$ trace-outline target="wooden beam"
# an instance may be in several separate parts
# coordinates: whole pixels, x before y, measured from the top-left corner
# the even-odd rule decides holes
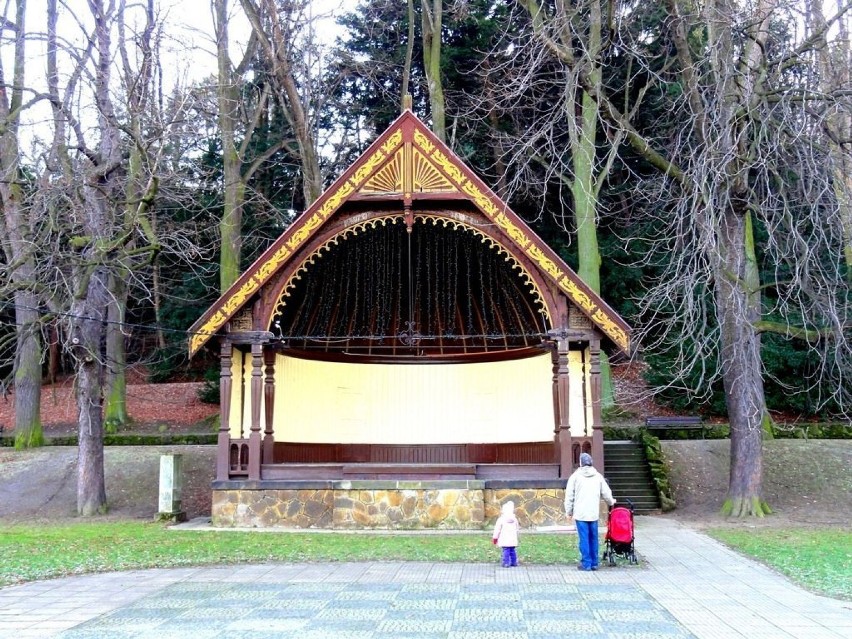
[[[560,442],[560,405],[558,385],[559,373],[559,366],[558,353],[554,344],[551,352],[552,368],[552,388],[553,404],[554,426],[554,459],[555,463],[559,464],[561,459]]]

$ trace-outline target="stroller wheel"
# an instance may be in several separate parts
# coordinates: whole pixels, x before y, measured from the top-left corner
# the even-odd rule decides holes
[[[610,553],[609,556],[609,562],[608,562],[611,567],[614,567],[616,564],[615,556],[614,553]]]
[[[636,565],[638,564],[638,560],[635,554],[636,553],[631,553],[630,558],[630,562],[632,565]]]

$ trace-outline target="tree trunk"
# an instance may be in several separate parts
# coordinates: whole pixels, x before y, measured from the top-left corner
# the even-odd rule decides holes
[[[706,109],[700,92],[687,36],[687,30],[677,0],[668,0],[672,33],[681,66],[681,76],[696,122],[698,155],[722,160],[701,178],[708,184],[715,180],[722,182],[702,213],[710,226],[714,216],[706,211],[708,206],[722,210],[715,231],[717,251],[714,277],[716,316],[719,326],[719,358],[729,420],[731,445],[729,490],[721,512],[734,516],[762,516],[771,511],[762,498],[763,457],[762,448],[763,432],[768,420],[762,375],[761,342],[756,326],[762,314],[759,275],[756,258],[752,219],[749,210],[749,150],[746,143],[748,121],[736,115],[754,94],[767,35],[772,0],[761,0],[755,14],[760,18],[752,27],[751,37],[739,58],[734,41],[735,3],[725,0],[708,16],[706,25],[711,53],[710,65],[716,108]],[[696,201],[703,201],[704,195],[695,194]]]
[[[105,251],[115,231],[119,203],[125,199],[123,193],[121,140],[110,95],[110,71],[112,60],[111,33],[112,5],[106,11],[102,0],[91,0],[89,5],[95,22],[96,59],[95,76],[95,95],[98,108],[100,133],[97,158],[88,168],[80,202],[86,242],[80,265],[75,269],[73,301],[71,305],[71,350],[76,360],[78,420],[78,514],[86,517],[106,512],[103,442],[103,405],[108,309],[113,300],[109,288],[110,268],[120,269]]]
[[[748,265],[747,245],[749,228],[747,215],[729,208],[721,218],[718,237],[721,255],[715,282],[717,311],[720,327],[720,358],[730,427],[731,453],[728,495],[723,506],[723,513],[737,517],[752,515],[762,516],[770,511],[762,498],[762,446],[765,406],[760,347],[760,335],[753,326],[760,318],[759,298],[746,288]]]
[[[403,70],[402,79],[401,104],[405,109],[406,98],[410,93],[410,82],[413,53],[415,30],[415,19],[414,0],[407,0],[407,7],[408,25],[405,60]]]
[[[441,73],[442,0],[421,0],[422,6],[422,34],[424,67],[429,93],[432,125],[432,129],[435,134],[442,142],[446,142],[445,105]]]
[[[495,191],[501,199],[507,200],[509,196],[507,173],[507,167],[503,156],[504,152],[500,139],[500,125],[495,101],[491,100],[488,112],[488,121],[491,132],[491,142],[490,146],[496,179],[495,184]],[[489,91],[489,97],[493,97]]]
[[[105,313],[109,300],[107,285],[108,277],[103,267],[98,267],[90,276],[85,297],[74,304],[71,311],[74,324],[72,331],[72,351],[76,359],[77,381],[78,438],[77,511],[80,516],[92,516],[106,513],[106,495],[104,471],[103,426],[103,400],[102,395],[104,384],[103,344],[106,336],[105,323]]]
[[[596,140],[598,121],[598,108],[596,102],[583,90],[581,100],[582,110],[579,118],[578,135],[572,139],[572,160],[574,175],[571,186],[577,239],[578,261],[578,274],[583,281],[599,295],[601,291],[600,280],[601,259],[597,234],[597,182],[604,179],[606,175],[600,174],[596,177],[594,173],[596,162]],[[601,393],[601,404],[604,409],[613,407],[615,403],[611,369],[606,353],[601,350],[600,365]],[[600,78],[600,67],[593,70],[593,80],[599,82]],[[599,30],[598,37],[594,39],[599,49]],[[596,25],[600,29],[600,12]]]
[[[572,191],[577,238],[578,262],[578,276],[595,292],[600,293],[600,267],[601,261],[597,236],[596,213],[595,180],[593,174],[595,158],[595,138],[597,127],[597,110],[592,99],[584,92],[582,98],[582,125],[579,129],[579,136],[572,144],[572,153],[574,172]]]
[[[242,215],[245,188],[241,173],[241,164],[235,141],[235,132],[239,115],[239,99],[237,86],[235,85],[228,48],[228,0],[216,0],[216,38],[219,82],[217,91],[219,129],[222,146],[224,192],[223,213],[219,224],[220,236],[220,292],[224,293],[239,277],[241,270],[241,249]]]
[[[10,93],[5,81],[0,77],[0,122],[4,123],[0,131],[0,210],[2,217],[0,228],[0,239],[6,264],[11,267],[10,279],[14,287],[16,344],[14,371],[15,405],[15,448],[40,447],[44,442],[40,413],[42,372],[41,365],[42,357],[38,298],[31,292],[36,284],[36,271],[32,250],[31,226],[25,206],[20,174],[18,129],[23,102],[26,62],[25,50],[26,40],[26,0],[17,0],[15,7],[15,34],[14,65]]]
[[[166,349],[166,341],[163,329],[162,308],[162,297],[160,279],[160,262],[156,260],[152,266],[152,281],[151,285],[152,291],[152,301],[156,324],[156,332],[157,344],[160,349]],[[157,225],[157,216],[155,212],[152,212],[152,218],[151,222],[154,235],[158,234]]]
[[[138,73],[132,68],[126,46],[129,39],[125,27],[126,0],[121,0],[117,17],[119,38],[118,45],[119,54],[124,64],[129,123],[128,127],[132,134],[124,193],[124,229],[130,229],[139,224],[151,245],[159,245],[152,225],[145,223],[144,214],[149,206],[150,199],[145,200],[143,169],[144,160],[142,147],[144,136],[142,119],[152,104],[153,82],[152,78],[155,59],[152,37],[155,28],[154,9],[154,0],[147,0],[145,29],[135,38],[142,54]],[[111,299],[108,309],[108,322],[106,328],[106,378],[107,394],[104,416],[104,432],[114,433],[130,422],[127,404],[127,361],[124,329],[129,291],[130,268],[118,260],[109,276]],[[124,244],[126,250],[132,252],[137,245],[134,238]],[[140,218],[136,219],[137,213],[141,213]]]
[[[40,417],[41,385],[42,379],[42,349],[40,337],[40,324],[37,298],[33,294],[23,291],[15,293],[16,315],[17,349],[14,376],[15,400],[15,448],[19,449],[36,447],[44,445],[43,427]]]
[[[127,395],[126,357],[124,327],[128,293],[128,286],[122,270],[118,276],[110,276],[111,299],[108,309],[108,322],[105,328],[106,332],[106,382],[107,394],[104,410],[104,432],[114,433],[130,422],[127,404]]]
[[[293,42],[284,31],[279,20],[277,6],[274,0],[240,0],[272,68],[274,78],[283,94],[281,102],[288,120],[293,129],[299,152],[302,173],[305,208],[309,207],[322,193],[322,176],[311,123],[308,118],[307,102],[300,93],[299,81],[294,73],[291,57],[295,55]],[[258,4],[262,2],[263,12],[268,20],[269,34],[265,31]],[[284,10],[288,8],[285,3]]]
[[[598,184],[606,179],[607,167],[597,173],[597,140],[599,117],[599,106],[587,91],[578,88],[580,95],[580,112],[576,117],[575,133],[571,137],[573,176],[571,187],[577,238],[578,260],[578,276],[597,293],[601,293],[600,278],[601,259],[597,234]],[[589,18],[586,49],[590,61],[589,80],[599,91],[602,83],[602,72],[599,60],[601,48],[602,16],[600,2],[593,0],[589,3]],[[601,404],[604,409],[613,407],[615,403],[611,369],[606,353],[601,350],[600,357]],[[571,45],[570,36],[566,33],[565,46]]]

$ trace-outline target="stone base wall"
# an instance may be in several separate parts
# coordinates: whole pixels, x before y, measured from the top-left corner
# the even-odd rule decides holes
[[[509,500],[515,503],[515,512],[523,528],[533,528],[558,525],[565,525],[569,522],[564,511],[564,489],[520,488],[484,489],[484,499],[486,504],[485,517],[488,524],[493,525],[500,514],[502,505]]]
[[[212,525],[220,527],[244,527],[333,528],[334,491],[329,489],[304,490],[286,489],[272,490],[214,490],[212,504]]]
[[[269,527],[353,530],[358,529],[414,530],[421,529],[454,530],[476,530],[490,528],[499,515],[502,504],[510,500],[515,503],[515,510],[522,527],[531,528],[569,524],[563,510],[564,490],[560,488],[487,488],[483,486],[440,486],[438,482],[423,482],[420,486],[330,486],[311,489],[247,487],[232,487],[213,489],[212,524],[218,527]]]
[[[342,529],[479,529],[483,520],[484,507],[482,490],[455,489],[335,490],[333,528]]]

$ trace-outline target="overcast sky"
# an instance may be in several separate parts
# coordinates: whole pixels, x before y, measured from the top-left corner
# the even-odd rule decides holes
[[[163,70],[163,88],[167,92],[177,84],[184,85],[202,80],[216,74],[216,63],[211,0],[157,0],[157,9],[164,33],[160,52]],[[31,37],[27,44],[26,84],[35,91],[45,91],[46,52],[43,34],[46,30],[46,12],[44,0],[29,0],[26,21],[26,30]],[[85,45],[86,34],[91,32],[91,14],[86,0],[66,0],[60,5],[59,33],[70,45],[82,49]],[[22,151],[27,161],[33,161],[40,131],[49,136],[49,127],[39,127],[50,118],[50,111],[46,104],[42,103],[23,114],[21,131]],[[324,21],[319,33],[331,43],[340,32],[334,18],[357,7],[357,0],[312,0],[311,11]],[[239,61],[249,34],[249,26],[238,0],[230,0],[232,19],[229,30],[232,59]],[[6,81],[11,80],[13,47],[11,30],[4,30],[0,49]],[[127,0],[126,20],[129,30],[144,17],[138,2]],[[70,57],[60,55],[60,65],[65,67],[66,72],[71,69]],[[4,3],[10,17],[14,18],[14,3]]]

